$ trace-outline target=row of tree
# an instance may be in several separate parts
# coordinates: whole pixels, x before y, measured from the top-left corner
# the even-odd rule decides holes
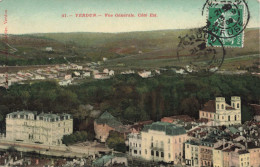
[[[2,124],[6,114],[14,111],[26,109],[41,112],[68,113],[75,115],[81,119],[86,119],[87,114],[83,114],[81,118],[79,112],[79,105],[90,104],[103,111],[108,111],[125,123],[130,123],[145,120],[159,120],[165,116],[185,114],[198,118],[198,111],[208,100],[212,100],[218,96],[226,97],[226,101],[230,103],[230,96],[240,96],[242,100],[242,115],[243,121],[251,119],[253,114],[249,106],[250,103],[258,103],[260,92],[260,81],[258,77],[247,75],[212,75],[208,77],[197,77],[186,75],[179,75],[169,72],[152,78],[144,79],[136,75],[120,75],[108,80],[100,80],[91,82],[87,82],[79,85],[73,85],[66,87],[61,87],[55,82],[46,81],[20,85],[18,84],[12,85],[9,90],[0,89],[0,121]]]

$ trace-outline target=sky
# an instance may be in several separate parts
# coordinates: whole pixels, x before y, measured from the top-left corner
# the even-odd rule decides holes
[[[206,0],[0,0],[0,34],[4,33],[4,30],[7,28],[9,34],[43,33],[54,32],[119,32],[142,31],[169,29],[180,29],[201,27],[206,24],[206,16],[202,16],[202,7]],[[248,27],[259,27],[259,0],[247,0],[251,16]],[[137,17],[113,17],[111,18],[105,17],[105,13],[114,14],[133,14]],[[88,13],[99,15],[98,17],[74,17],[77,15],[75,14]],[[139,13],[149,14],[154,12],[158,17],[138,17]],[[7,24],[4,24],[5,16],[5,11],[7,11]],[[62,18],[62,14],[73,15],[70,17]]]

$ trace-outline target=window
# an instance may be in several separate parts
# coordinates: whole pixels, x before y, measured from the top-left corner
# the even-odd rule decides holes
[[[160,152],[156,151],[156,156],[159,157],[159,153]]]
[[[154,152],[155,151],[151,150],[151,156],[154,156]]]
[[[222,109],[224,109],[224,105],[223,104],[221,105]]]
[[[228,121],[230,121],[230,116],[228,116]]]
[[[147,149],[145,149],[145,154],[147,154]]]
[[[187,145],[187,148],[189,148],[189,145]]]
[[[234,102],[233,104],[233,108],[235,108]]]
[[[222,116],[222,120],[224,120],[224,116]]]
[[[134,150],[134,154],[137,154],[137,150]]]
[[[132,146],[132,143],[130,141],[130,146]]]
[[[217,104],[217,109],[219,109],[219,104]]]
[[[140,156],[141,155],[141,151],[139,151]]]
[[[210,114],[210,118],[212,118],[212,114]]]
[[[202,114],[204,117],[204,112]]]
[[[235,116],[235,122],[237,119],[236,114]]]
[[[161,152],[161,156],[163,159],[164,155],[164,152]]]
[[[179,138],[179,142],[181,142],[181,138]]]
[[[208,117],[208,113],[206,113],[206,117]]]
[[[151,138],[151,141],[153,141],[153,135]]]
[[[168,158],[171,158],[171,154],[169,152],[168,154]]]
[[[237,103],[237,108],[239,108],[239,103]]]
[[[153,148],[153,143],[151,143],[151,147]]]
[[[170,139],[168,139],[168,144],[170,144]]]
[[[139,147],[141,147],[141,144],[139,144]]]

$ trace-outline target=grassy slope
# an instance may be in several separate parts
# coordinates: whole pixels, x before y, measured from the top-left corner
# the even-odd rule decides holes
[[[42,58],[47,57],[62,58],[63,56],[68,57],[74,57],[74,60],[80,60],[93,61],[102,60],[102,57],[107,57],[110,59],[115,59],[105,66],[112,67],[119,63],[126,64],[127,67],[135,67],[144,66],[149,67],[171,65],[176,62],[176,51],[179,41],[178,36],[187,34],[190,30],[163,30],[161,31],[135,32],[119,33],[90,33],[86,32],[80,33],[53,33],[35,34],[12,36],[9,37],[9,43],[19,50],[14,54],[20,58],[28,59],[26,58]],[[242,55],[259,54],[259,29],[247,29],[245,32],[244,48],[226,49],[227,53],[226,57],[233,57]],[[43,50],[48,46],[52,46],[55,51],[54,53],[49,53]],[[142,55],[137,53],[142,50]]]

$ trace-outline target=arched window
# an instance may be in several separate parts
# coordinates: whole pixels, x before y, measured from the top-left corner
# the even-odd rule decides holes
[[[224,105],[223,104],[221,105],[222,109],[224,109]]]
[[[238,102],[237,104],[237,108],[239,108],[240,107]]]

